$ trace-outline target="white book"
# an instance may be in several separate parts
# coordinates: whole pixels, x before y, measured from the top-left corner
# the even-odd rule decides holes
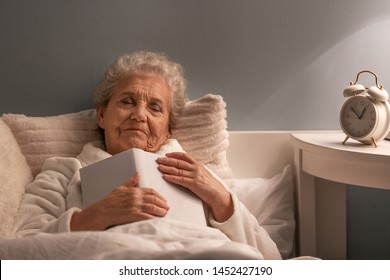
[[[81,183],[83,201],[84,207],[98,200],[131,178],[137,170],[141,174],[139,187],[146,187],[153,188],[167,199],[170,208],[165,218],[175,219],[200,225],[207,225],[204,212],[202,201],[191,192],[184,188],[168,182],[162,177],[162,173],[158,169],[158,165],[156,161],[159,155],[134,148],[125,151],[103,160],[80,169]]]

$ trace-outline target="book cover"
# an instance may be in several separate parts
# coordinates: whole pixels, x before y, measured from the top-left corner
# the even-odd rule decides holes
[[[103,160],[80,169],[81,183],[82,192],[84,207],[98,200],[129,179],[138,171],[141,175],[139,185],[139,187],[146,187],[153,188],[167,199],[170,209],[165,217],[193,223],[200,225],[207,225],[204,212],[202,201],[191,192],[184,188],[170,183],[163,179],[162,174],[158,169],[158,165],[156,161],[159,155],[138,149],[130,149]]]

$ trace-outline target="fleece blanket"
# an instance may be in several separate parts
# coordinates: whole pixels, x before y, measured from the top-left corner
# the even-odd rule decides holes
[[[154,219],[115,227],[103,232],[94,231],[51,234],[47,233],[38,233],[14,239],[0,240],[0,259],[45,259],[88,259],[92,260],[101,259],[217,259],[263,259],[262,253],[248,245],[232,241],[217,229],[209,227],[202,227],[178,221],[165,219]]]

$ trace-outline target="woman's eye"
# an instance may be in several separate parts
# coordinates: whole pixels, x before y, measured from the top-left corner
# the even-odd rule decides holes
[[[135,104],[134,100],[131,98],[125,98],[120,101],[120,102],[125,105],[131,105]]]
[[[153,111],[158,112],[162,112],[162,109],[160,105],[158,104],[151,104],[150,107]]]

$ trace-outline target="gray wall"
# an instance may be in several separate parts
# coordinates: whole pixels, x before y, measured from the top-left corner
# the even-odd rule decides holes
[[[377,72],[381,84],[390,88],[390,1],[384,0],[239,0],[207,0],[202,1],[186,0],[117,0],[113,1],[47,0],[0,0],[0,78],[1,90],[0,113],[9,112],[33,115],[49,115],[76,111],[92,107],[91,96],[95,86],[101,78],[107,65],[120,54],[142,48],[166,52],[184,66],[189,84],[189,97],[193,99],[210,92],[223,95],[228,107],[229,130],[290,130],[339,129],[338,114],[343,101],[342,91],[360,70],[368,69]],[[390,216],[380,212],[390,213],[388,198],[370,217],[375,216],[377,221],[390,221]],[[360,236],[369,236],[369,230],[359,234],[360,222],[357,212],[352,209],[351,214],[355,219],[348,226]],[[364,84],[372,85],[374,80],[368,76],[361,79]],[[386,257],[390,258],[390,243],[387,238]],[[383,195],[371,198],[376,204]],[[359,249],[359,243],[355,242],[352,246]],[[364,198],[358,195],[353,201]]]

